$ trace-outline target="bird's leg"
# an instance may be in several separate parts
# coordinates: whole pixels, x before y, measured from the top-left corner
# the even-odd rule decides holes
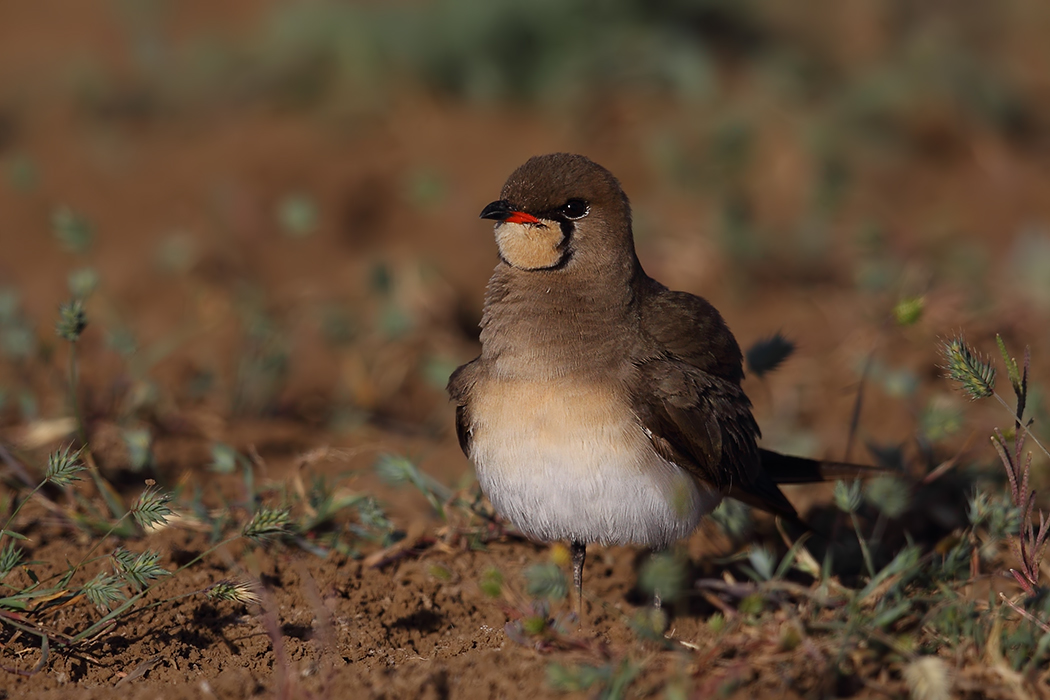
[[[576,591],[576,599],[575,603],[577,618],[582,620],[582,594],[583,572],[586,554],[586,544],[574,540],[570,542],[570,548],[573,571],[573,579]]]

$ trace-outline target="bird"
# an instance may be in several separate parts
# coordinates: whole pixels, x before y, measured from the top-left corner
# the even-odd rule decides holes
[[[740,347],[717,308],[699,296],[669,289],[646,274],[635,251],[630,203],[615,175],[583,155],[554,153],[530,158],[510,175],[496,200],[484,207],[479,217],[493,222],[498,261],[486,290],[480,328],[481,355],[452,372],[446,389],[454,406],[459,445],[474,466],[480,486],[498,514],[531,540],[569,542],[578,615],[582,614],[583,573],[587,544],[634,544],[660,550],[689,535],[727,496],[800,524],[801,520],[778,484],[813,482],[858,475],[865,467],[784,455],[758,447],[760,431],[741,383],[745,375]]]

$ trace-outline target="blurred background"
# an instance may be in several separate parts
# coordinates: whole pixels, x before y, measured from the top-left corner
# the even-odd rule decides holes
[[[70,430],[63,374],[68,349],[53,334],[59,303],[82,297],[90,323],[79,344],[81,396],[97,458],[105,474],[170,474],[216,462],[214,444],[253,445],[273,463],[316,444],[372,444],[415,453],[429,471],[451,480],[470,470],[455,443],[444,385],[452,369],[475,356],[483,290],[497,258],[490,224],[476,218],[514,168],[531,155],[560,150],[584,153],[616,173],[633,201],[639,255],[650,276],[713,301],[745,348],[779,330],[798,348],[778,372],[746,380],[768,445],[800,454],[846,456],[858,393],[864,387],[851,457],[865,460],[864,442],[920,475],[972,439],[984,460],[988,427],[1011,419],[990,401],[973,407],[940,376],[939,344],[957,331],[988,354],[999,332],[1017,357],[1033,346],[1032,412],[1045,424],[1046,402],[1039,385],[1050,363],[1050,8],[1036,0],[977,2],[702,0],[450,0],[378,2],[224,0],[40,0],[0,5],[0,432],[32,448]]]

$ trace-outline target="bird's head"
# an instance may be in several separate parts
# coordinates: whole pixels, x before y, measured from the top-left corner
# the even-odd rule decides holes
[[[529,271],[562,269],[579,264],[603,266],[618,262],[631,264],[635,261],[629,202],[618,181],[609,171],[584,156],[562,153],[533,157],[513,172],[502,189],[500,199],[486,206],[479,216],[496,221],[495,235],[501,259],[514,268]]]

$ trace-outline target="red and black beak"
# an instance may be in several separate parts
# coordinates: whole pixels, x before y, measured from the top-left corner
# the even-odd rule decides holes
[[[480,218],[513,223],[539,223],[539,219],[532,215],[525,212],[516,210],[507,200],[498,200],[487,205],[480,214]]]

